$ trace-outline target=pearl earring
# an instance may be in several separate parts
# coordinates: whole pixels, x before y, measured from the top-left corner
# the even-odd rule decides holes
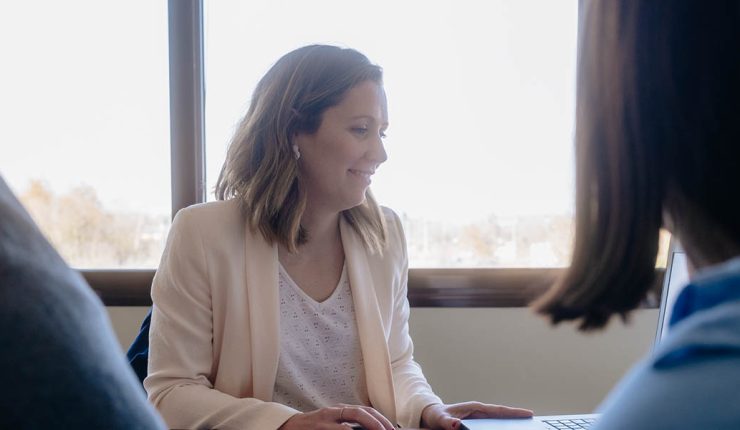
[[[299,148],[297,144],[293,144],[292,148],[294,153],[294,155],[296,160],[300,159],[301,154],[299,150]]]

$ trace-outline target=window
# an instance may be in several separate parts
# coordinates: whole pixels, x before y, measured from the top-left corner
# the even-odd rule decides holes
[[[376,173],[372,188],[379,201],[399,213],[405,225],[412,268],[559,267],[567,265],[571,246],[573,207],[573,144],[577,18],[577,0],[422,1],[379,0],[362,9],[340,0],[324,0],[316,2],[263,0],[246,2],[207,1],[205,5],[206,139],[209,200],[235,126],[247,108],[254,86],[276,59],[294,48],[311,43],[327,43],[356,48],[385,69],[384,81],[389,100],[390,122],[386,147],[390,159]]]
[[[7,2],[0,6],[0,39],[5,41],[2,48],[3,66],[0,70],[0,142],[1,146],[0,171],[49,239],[71,265],[80,268],[154,268],[158,264],[170,222],[170,198],[167,15],[166,3],[143,0],[124,2],[77,1]]]
[[[143,0],[119,3],[78,0],[72,2],[10,3],[0,6],[0,38],[18,42],[2,46],[0,76],[0,173],[28,207],[38,224],[71,265],[79,268],[108,305],[147,305],[152,276],[162,251],[172,210],[202,200],[202,67],[207,76],[206,128],[207,190],[212,190],[234,127],[247,108],[253,87],[274,61],[289,50],[310,43],[332,43],[356,48],[385,68],[385,84],[390,104],[389,161],[381,167],[372,188],[380,201],[402,215],[410,248],[409,296],[412,306],[523,306],[544,289],[564,265],[569,259],[573,200],[572,146],[577,16],[577,1],[530,0],[398,2],[381,0],[361,9],[338,0],[301,1],[205,1],[205,66],[202,61],[202,0],[170,0],[168,4]],[[171,38],[180,50],[167,45],[168,6]],[[170,112],[168,90],[170,83],[176,107]],[[172,83],[168,82],[168,60],[174,63]],[[177,161],[170,169],[170,146]],[[175,132],[170,144],[170,114]]]

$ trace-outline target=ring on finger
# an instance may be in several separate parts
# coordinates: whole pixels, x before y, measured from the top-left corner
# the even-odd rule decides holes
[[[343,407],[340,409],[339,420],[341,423],[343,420],[343,413],[346,408],[344,407]]]

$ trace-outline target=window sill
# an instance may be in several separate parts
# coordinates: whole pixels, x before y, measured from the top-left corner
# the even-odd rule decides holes
[[[412,307],[461,307],[466,308],[487,307],[514,308],[525,307],[543,293],[561,273],[564,269],[512,268],[487,268],[483,269],[409,269],[409,302]],[[142,270],[82,270],[81,274],[97,293],[106,306],[151,306],[150,287],[156,270],[150,269]],[[650,294],[643,304],[643,307],[654,308],[659,305],[664,269],[656,269],[656,278]]]

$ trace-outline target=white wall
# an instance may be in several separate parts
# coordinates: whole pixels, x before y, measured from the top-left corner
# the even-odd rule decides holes
[[[107,309],[116,334],[123,350],[126,351],[131,343],[135,338],[139,331],[140,326],[149,309],[148,307],[118,307],[108,306]]]
[[[651,348],[657,321],[657,310],[644,310],[636,312],[629,327],[614,320],[605,332],[586,335],[579,333],[571,325],[552,329],[545,320],[522,308],[464,309],[414,308],[410,322],[412,336],[415,342],[415,356],[436,392],[448,403],[475,400],[530,408],[540,415],[563,413],[583,413],[592,411],[628,368]]]
[[[423,366],[426,375],[436,392],[447,402],[475,400],[533,408],[537,414],[571,413],[588,412],[595,408],[609,389],[634,362],[649,351],[655,333],[658,310],[641,310],[636,313],[627,327],[615,320],[605,332],[586,335],[578,333],[569,325],[554,329],[527,309],[513,308],[470,309],[456,308],[413,308],[410,323],[417,361]],[[108,310],[122,346],[125,350],[137,333],[139,325],[148,308],[109,307]]]

